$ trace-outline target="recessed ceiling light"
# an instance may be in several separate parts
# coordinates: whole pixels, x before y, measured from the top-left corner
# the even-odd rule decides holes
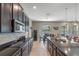
[[[51,15],[49,14],[51,13],[46,13],[47,16]]]
[[[33,6],[33,9],[37,9],[37,7],[35,6]]]

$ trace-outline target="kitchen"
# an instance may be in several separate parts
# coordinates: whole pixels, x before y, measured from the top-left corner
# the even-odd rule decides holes
[[[0,16],[1,14],[0,19],[0,56],[79,56],[79,51],[78,53],[79,45],[79,20],[78,22],[79,15],[78,17],[79,13],[79,3],[0,3]],[[44,36],[43,36],[44,34],[46,38],[44,38]],[[45,39],[45,43],[44,40],[44,39]]]

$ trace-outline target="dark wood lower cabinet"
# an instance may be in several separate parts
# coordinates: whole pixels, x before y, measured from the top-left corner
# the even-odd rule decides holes
[[[23,47],[21,47],[21,49],[14,54],[12,55],[17,56],[29,56],[30,54],[33,42],[33,40],[31,39],[29,39],[28,42],[25,43]]]
[[[20,49],[14,53],[13,56],[21,56],[21,49]]]
[[[25,43],[23,47],[21,47],[21,49],[14,54],[12,55],[17,56],[29,56],[30,54],[33,42],[32,38],[31,40],[30,38],[29,41]]]
[[[68,56],[64,53],[59,49],[57,49],[57,56]]]
[[[58,49],[57,52],[57,56],[63,56],[63,55]]]
[[[22,56],[28,56],[29,54],[28,50],[28,46],[25,46],[23,49]]]
[[[29,38],[27,41],[19,41],[15,43],[10,46],[5,48],[5,49],[0,51],[0,56],[29,56],[30,54],[33,42],[33,40]]]
[[[22,56],[29,56],[32,48],[33,42],[33,40],[31,38],[25,45],[22,49],[23,53],[22,51]]]
[[[51,56],[66,56],[54,43],[48,39],[47,42],[47,48]]]
[[[56,56],[57,55],[56,52],[57,54],[56,48],[53,44],[52,46],[52,56]]]
[[[29,56],[32,48],[33,42],[33,40],[31,38],[25,45],[22,49],[22,56]]]
[[[22,54],[22,56],[28,56],[28,52],[26,48]]]
[[[0,18],[0,33],[1,31],[1,16]],[[1,3],[0,5],[0,16],[1,14]]]

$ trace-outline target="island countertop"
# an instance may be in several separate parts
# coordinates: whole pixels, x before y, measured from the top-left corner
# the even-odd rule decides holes
[[[69,42],[65,43],[61,41],[55,41],[54,38],[48,37],[47,37],[58,49],[68,56],[79,56],[79,43],[74,42],[69,40],[67,41]]]

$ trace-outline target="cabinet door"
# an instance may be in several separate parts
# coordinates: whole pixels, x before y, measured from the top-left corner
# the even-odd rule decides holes
[[[12,56],[21,56],[21,52],[22,54],[21,49],[17,50]]]
[[[13,3],[13,19],[19,20],[19,5],[17,3]]]
[[[25,23],[25,19],[26,20],[24,12],[22,14],[22,22]]]
[[[19,19],[22,23],[22,19],[23,9],[20,5],[21,4],[18,4],[18,9],[19,15]]]
[[[1,15],[0,17],[0,33],[1,31]],[[0,16],[1,14],[1,2],[0,4]]]
[[[22,53],[23,51],[22,56],[28,56],[29,55],[28,52],[28,42],[26,42],[24,46],[22,48]]]
[[[62,52],[57,49],[57,56],[63,56],[63,54],[61,53]]]
[[[25,31],[28,31],[28,27],[26,19],[26,16],[24,16],[24,20],[25,22],[24,21],[26,28],[25,26]]]
[[[47,48],[50,54],[50,42],[51,41],[47,40]]]
[[[65,56],[67,55],[58,49],[57,50],[57,56]]]
[[[10,22],[12,18],[12,4],[10,3],[4,3],[2,4],[1,5],[1,32],[11,32],[11,24],[10,23],[12,22]]]
[[[22,52],[22,56],[28,56],[29,55],[28,52],[28,47],[27,45],[24,49],[23,54]]]

